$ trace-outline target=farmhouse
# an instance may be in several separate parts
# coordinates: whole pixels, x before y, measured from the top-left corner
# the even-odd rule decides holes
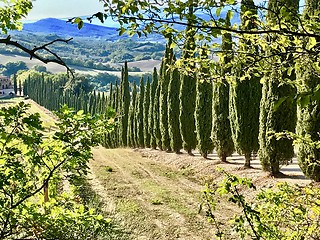
[[[14,92],[13,86],[11,81],[10,77],[2,76],[0,74],[0,96],[13,94]]]

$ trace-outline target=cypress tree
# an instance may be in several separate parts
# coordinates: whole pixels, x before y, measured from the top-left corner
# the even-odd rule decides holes
[[[109,95],[108,106],[108,107],[112,107],[113,105],[113,85],[111,81],[110,86]]]
[[[154,135],[156,139],[156,145],[160,148],[158,149],[163,150],[162,145],[162,140],[160,126],[160,85],[158,80],[158,85],[157,85],[155,98],[154,105],[154,112],[153,110],[154,116],[153,115],[154,125]]]
[[[231,130],[229,116],[229,85],[227,81],[225,76],[231,73],[231,68],[228,64],[232,61],[232,55],[227,51],[232,51],[232,37],[230,33],[224,33],[222,36],[222,45],[221,47],[223,51],[226,51],[224,58],[220,62],[220,68],[218,68],[219,74],[220,72],[222,82],[214,83],[213,88],[213,113],[212,111],[213,119],[213,125],[212,132],[213,142],[216,149],[218,155],[221,161],[225,162],[227,157],[231,155],[234,151],[234,147]],[[227,17],[226,21],[226,25],[230,27],[230,21]]]
[[[151,140],[150,144],[153,149],[156,149],[157,145],[155,133],[155,124],[154,119],[155,111],[154,106],[156,101],[156,92],[158,84],[158,77],[157,70],[158,69],[154,68],[153,73],[151,86],[150,97],[149,117],[149,131],[151,135]]]
[[[16,74],[14,74],[13,79],[14,91],[15,95],[17,95],[18,89],[17,79]]]
[[[236,151],[245,156],[245,167],[250,167],[251,154],[257,152],[259,148],[258,136],[259,134],[259,114],[261,95],[261,89],[260,78],[253,74],[248,78],[241,80],[239,79],[244,76],[243,69],[244,65],[252,64],[252,62],[242,62],[240,58],[240,63],[235,72],[237,78],[235,82],[230,85],[230,120],[232,133],[232,137],[234,142]],[[250,30],[256,28],[255,21],[257,11],[253,0],[242,0],[241,5],[241,29],[246,30]],[[257,50],[254,45],[250,40],[240,40],[240,50],[244,52],[257,53]]]
[[[136,103],[137,93],[136,84],[135,80],[133,84],[132,95],[132,99],[130,107],[129,116],[129,122],[128,139],[127,141],[129,146],[131,147],[135,147],[136,145],[135,135],[136,129],[135,118],[135,114],[137,110],[136,107]]]
[[[144,142],[144,129],[145,131],[143,124],[144,124],[143,115],[144,110],[143,109],[144,94],[145,92],[144,83],[144,79],[145,78],[141,77],[140,82],[140,87],[138,103],[138,107],[137,112],[138,110],[137,117],[137,131],[138,141],[138,145],[140,148],[144,148],[145,147]]]
[[[149,126],[149,118],[150,100],[150,90],[151,92],[150,85],[150,80],[148,76],[145,90],[143,107],[144,113],[143,112],[144,130],[144,143],[145,147],[150,148],[151,146],[150,142],[151,138],[151,136]]]
[[[170,138],[168,128],[168,89],[170,78],[170,74],[168,68],[170,64],[171,65],[173,50],[170,48],[171,42],[170,40],[166,47],[164,59],[163,57],[162,62],[162,67],[161,69],[159,82],[160,86],[160,125],[162,140],[162,149],[164,150],[171,151],[170,140]]]
[[[177,68],[174,68],[170,75],[170,79],[168,97],[168,124],[170,140],[170,144],[172,149],[175,153],[179,153],[182,148],[182,139],[180,131],[180,124],[179,120],[180,110],[180,102],[179,98],[180,82],[180,76],[179,72]],[[174,64],[175,58],[174,56],[173,59],[172,64]]]
[[[208,58],[207,52],[207,47],[205,46],[201,50],[200,55],[204,62],[200,72],[198,75],[197,86],[196,112],[195,116],[196,122],[196,126],[198,143],[197,147],[201,155],[205,158],[207,158],[207,156],[213,149],[213,142],[211,137],[212,127],[212,108],[213,88],[212,83],[210,79],[209,69],[206,65],[206,61]]]
[[[299,135],[305,138],[308,138],[314,142],[320,141],[319,131],[320,127],[320,101],[315,95],[311,95],[308,102],[303,106],[298,106],[298,123],[297,130]],[[320,181],[320,149],[309,143],[310,144],[303,142],[299,144],[298,160],[300,168],[306,176],[318,182]],[[316,89],[320,83],[320,79],[314,72],[312,64],[316,63],[316,59],[309,56],[305,56],[302,61],[298,63],[301,67],[299,74],[299,80],[300,84],[299,93],[301,96],[310,94],[316,92]],[[319,22],[320,18],[319,16],[320,10],[320,2],[316,0],[307,0],[306,3],[303,16],[306,21],[310,21]],[[318,45],[320,43],[320,39],[316,39]],[[306,41],[310,39],[306,39]]]
[[[115,123],[113,131],[111,135],[112,135],[112,147],[115,148],[119,146],[119,88],[117,80],[113,90],[113,94],[112,107],[115,111],[116,112],[115,119]]]
[[[195,113],[196,91],[196,79],[194,73],[183,73],[181,76],[181,86],[179,98],[180,98],[180,110],[181,110],[179,118],[180,120],[180,129],[183,141],[183,148],[187,151],[189,155],[192,155],[192,150],[196,148],[197,142],[196,136],[195,119]],[[187,28],[187,34],[184,46],[183,53],[183,60],[187,63],[187,67],[194,68],[193,64],[188,62],[188,60],[193,58],[194,54],[195,47],[195,43],[194,38],[195,30],[189,26],[193,24],[192,20],[191,20],[194,14],[193,6],[189,6],[189,13],[190,17],[189,20],[189,24]]]
[[[293,70],[291,74],[287,71],[280,72],[276,69],[272,69],[270,73],[265,78],[262,89],[262,97],[260,105],[260,120],[259,143],[260,144],[259,155],[260,161],[263,169],[272,173],[272,174],[276,174],[280,172],[280,164],[288,161],[293,157],[294,153],[292,142],[290,139],[283,139],[277,140],[273,133],[287,131],[294,132],[296,125],[296,106],[292,100],[296,92],[295,88],[290,84],[282,80],[285,79],[289,79],[294,80],[296,77]],[[297,0],[288,1],[284,0],[269,0],[269,7],[268,20],[270,24],[277,24],[278,18],[280,16],[284,13],[288,22],[290,14],[297,14],[298,12],[299,1]],[[287,56],[275,56],[271,61],[287,61]],[[276,36],[271,36],[268,41],[277,41]],[[291,62],[286,63],[289,70],[290,66],[295,63]],[[285,100],[276,108],[277,104],[280,100]],[[276,50],[269,50],[268,54],[269,54]]]
[[[128,125],[128,119],[130,103],[130,94],[128,76],[128,69],[127,62],[125,62],[124,68],[122,72],[123,72],[122,76],[121,85],[121,104],[122,102],[121,111],[121,138],[122,144],[123,146],[127,146]]]

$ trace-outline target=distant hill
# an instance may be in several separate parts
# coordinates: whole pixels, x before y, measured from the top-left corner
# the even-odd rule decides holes
[[[83,28],[79,30],[75,24],[68,23],[63,20],[52,18],[45,18],[47,19],[42,19],[33,23],[24,23],[22,33],[45,34],[55,34],[60,36],[71,37],[90,37],[108,39],[112,40],[113,39],[120,39],[116,28],[112,27],[108,27],[102,26],[86,23]]]
[[[120,37],[117,30],[116,23],[112,23],[109,21],[111,28],[103,25],[98,25],[89,23],[85,23],[82,29],[78,29],[76,24],[67,23],[67,21],[59,19],[51,18],[47,18],[31,23],[23,23],[23,31],[13,31],[9,34],[16,35],[26,34],[45,35],[56,35],[62,37],[87,38],[91,38],[101,39],[109,41],[115,41],[123,39],[128,39],[129,36],[125,34]],[[143,42],[147,41],[156,42],[163,42],[165,41],[163,37],[157,34],[150,34],[147,38],[143,37],[139,38],[136,36],[130,37],[134,40]],[[109,22],[107,20],[106,24]]]
[[[106,40],[111,41],[116,41],[120,39],[124,39],[129,37],[127,35],[119,36],[119,34],[116,27],[117,23],[107,20],[105,24],[111,26],[99,25],[89,23],[85,23],[82,29],[78,29],[76,24],[67,23],[67,21],[59,19],[51,18],[47,18],[31,23],[24,23],[22,32],[14,31],[13,30],[12,34],[30,34],[30,33],[38,35],[57,35],[63,37],[90,38],[94,38]],[[150,34],[147,38],[143,37],[139,39],[135,36],[132,38],[138,41],[165,42],[162,36],[155,34]],[[240,18],[239,13],[236,13],[232,19],[232,23],[240,24]],[[211,17],[204,14],[199,14],[198,16],[208,21]],[[182,30],[186,27],[176,24],[175,29]],[[225,17],[227,10],[223,10],[221,13],[221,17]]]

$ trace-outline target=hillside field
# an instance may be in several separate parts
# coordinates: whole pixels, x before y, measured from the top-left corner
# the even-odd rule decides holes
[[[35,66],[37,65],[46,67],[48,72],[56,73],[65,72],[66,72],[66,68],[60,65],[53,63],[51,63],[45,64],[36,59],[31,59],[28,57],[12,54],[0,54],[0,64],[4,65],[5,64],[9,62],[14,62],[21,61],[25,62],[28,68],[30,69]],[[160,64],[160,60],[141,60],[139,61],[131,62],[127,65],[130,67],[136,67],[140,68],[142,72],[130,72],[130,75],[140,75],[151,72],[155,66],[159,69]],[[106,73],[115,75],[119,77],[121,75],[121,71],[109,71],[97,70],[83,67],[79,67],[70,65],[71,68],[76,70],[77,73],[96,75],[99,73]],[[122,64],[117,64],[117,66],[122,66]]]
[[[274,186],[278,181],[284,181],[294,184],[305,185],[311,182],[305,179],[294,159],[293,164],[282,167],[282,172],[286,174],[285,178],[276,179],[263,172],[257,159],[253,160],[251,169],[242,169],[244,158],[236,154],[228,159],[229,163],[221,163],[215,154],[210,154],[208,159],[203,159],[198,153],[191,157],[185,153],[179,155],[151,149],[131,149],[125,148],[107,149],[100,146],[93,149],[93,158],[90,162],[90,173],[87,178],[88,185],[99,197],[102,203],[102,208],[106,216],[113,218],[125,232],[128,239],[136,239],[213,239],[215,228],[208,222],[204,211],[199,212],[202,201],[201,191],[207,183],[223,180],[223,173],[216,171],[217,167],[221,167],[227,171],[245,177],[251,178],[258,189]],[[50,127],[55,120],[54,115],[31,100],[25,100],[32,105],[31,112],[39,112],[46,127]],[[227,217],[233,216],[236,210],[230,204],[225,204],[222,209],[218,207],[217,216],[221,222],[225,221]],[[2,106],[19,102],[21,98],[0,101]],[[247,191],[248,195],[255,194]]]

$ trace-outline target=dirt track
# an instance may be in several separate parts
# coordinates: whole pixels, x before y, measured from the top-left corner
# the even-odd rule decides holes
[[[176,155],[154,150],[110,149],[100,147],[93,149],[94,159],[90,163],[91,173],[89,182],[93,188],[102,198],[105,203],[105,211],[118,220],[123,224],[123,228],[127,230],[133,239],[214,239],[215,230],[213,226],[208,223],[204,213],[198,214],[201,198],[201,191],[204,187],[205,182],[219,180],[224,177],[214,169],[221,166],[228,171],[244,177],[252,178],[258,189],[265,186],[272,186],[279,181],[286,181],[305,185],[310,182],[301,176],[298,166],[294,164],[286,167],[285,173],[291,175],[284,179],[276,179],[269,177],[266,173],[261,171],[257,160],[252,161],[254,168],[246,170],[241,169],[241,158],[236,155],[229,159],[229,164],[221,163],[212,155],[212,160],[205,160],[198,156],[191,157],[186,154]],[[216,212],[221,220],[234,214],[234,209],[224,206],[224,210]]]
[[[198,214],[201,195],[200,191],[204,186],[189,179],[187,173],[183,171],[178,171],[171,168],[146,157],[142,157],[141,154],[130,149],[120,149],[110,150],[99,147],[93,150],[94,159],[90,164],[92,174],[89,178],[94,190],[96,190],[106,202],[106,210],[124,223],[126,229],[130,232],[132,239],[212,239],[214,234],[214,230],[208,222],[206,216]]]

